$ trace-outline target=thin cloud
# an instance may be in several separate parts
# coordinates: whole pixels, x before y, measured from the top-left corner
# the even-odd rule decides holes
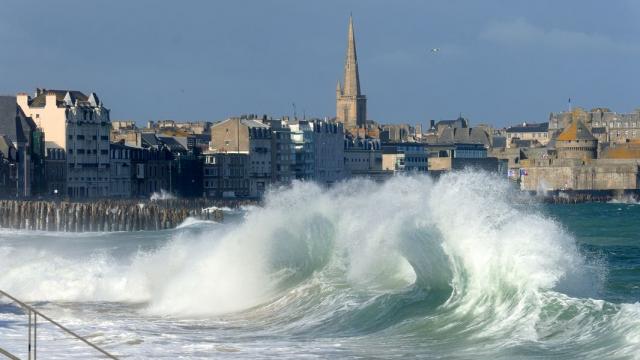
[[[637,45],[627,44],[617,42],[603,35],[590,33],[566,30],[555,28],[547,30],[536,26],[530,23],[526,19],[520,18],[511,20],[491,23],[480,35],[481,40],[488,41],[512,47],[523,47],[539,49],[544,48],[556,51],[565,51],[569,52],[582,51],[586,52],[601,51],[606,51],[618,53],[634,53],[640,50]]]

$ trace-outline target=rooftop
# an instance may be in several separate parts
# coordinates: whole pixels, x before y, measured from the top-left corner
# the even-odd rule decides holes
[[[507,128],[506,131],[508,133],[524,133],[531,132],[529,133],[536,132],[547,132],[549,124],[550,123],[546,122],[544,123],[531,124],[523,123],[522,125],[514,126]]]
[[[592,134],[580,120],[574,120],[557,138],[558,141],[575,141],[579,140],[590,141],[595,141],[597,140]]]

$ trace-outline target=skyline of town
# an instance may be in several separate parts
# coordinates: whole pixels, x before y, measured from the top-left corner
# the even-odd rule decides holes
[[[1,15],[4,26],[11,27],[18,36],[4,39],[11,55],[1,61],[0,73],[6,80],[2,92],[8,95],[37,88],[92,90],[99,92],[114,110],[113,120],[131,119],[142,125],[146,120],[217,121],[236,115],[254,113],[274,116],[293,115],[295,102],[299,117],[330,117],[335,114],[331,92],[340,76],[345,42],[344,23],[352,9],[357,29],[362,86],[369,99],[368,119],[383,123],[426,123],[430,120],[454,119],[461,113],[476,123],[486,123],[499,127],[520,123],[548,121],[549,113],[568,109],[567,99],[586,109],[605,107],[623,113],[632,111],[640,104],[634,98],[638,85],[623,78],[632,78],[637,71],[627,55],[636,53],[639,48],[633,35],[639,33],[637,26],[624,21],[615,22],[612,16],[631,16],[638,11],[632,3],[618,4],[602,15],[599,26],[575,20],[599,9],[596,5],[574,9],[576,17],[557,22],[555,16],[541,14],[542,5],[527,5],[527,10],[506,6],[485,21],[469,15],[455,28],[441,26],[446,20],[455,18],[455,6],[412,3],[405,8],[391,10],[402,21],[385,18],[382,4],[374,3],[369,7],[356,3],[296,6],[283,2],[262,6],[253,3],[238,20],[239,8],[232,4],[201,5],[203,14],[186,27],[157,28],[175,9],[178,13],[191,11],[164,5],[146,14],[142,5],[131,5],[120,16],[125,19],[116,30],[102,19],[80,17],[75,25],[84,30],[70,37],[60,36],[45,41],[39,35],[37,18],[52,14],[64,19],[87,9],[87,5],[78,5],[64,14],[48,5],[33,10],[33,28]],[[71,38],[82,40],[85,36],[101,46],[98,50],[73,50]],[[97,5],[94,10],[110,14],[123,9],[121,5]],[[284,15],[271,12],[287,8],[294,13],[283,26],[278,26]],[[135,24],[135,16],[153,20],[146,31]],[[60,33],[70,33],[67,21],[61,21]],[[24,5],[8,4],[8,10],[22,11]],[[517,68],[505,67],[501,61],[507,61]],[[319,14],[313,21],[309,20],[310,13]],[[554,34],[555,43],[544,42]],[[271,15],[260,19],[258,12]],[[608,60],[602,63],[602,52]],[[431,48],[441,49],[431,54]]]

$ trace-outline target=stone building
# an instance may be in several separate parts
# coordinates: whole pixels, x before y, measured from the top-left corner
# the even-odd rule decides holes
[[[349,19],[347,48],[344,69],[344,77],[342,85],[338,80],[336,91],[336,121],[343,123],[346,131],[350,131],[352,129],[365,127],[367,118],[366,105],[366,96],[361,93],[354,29],[352,16]]]
[[[342,124],[316,119],[314,120],[300,120],[289,124],[291,131],[292,137],[296,150],[296,162],[295,167],[297,180],[302,178],[312,180],[324,185],[330,185],[345,178],[344,163],[344,129]],[[306,174],[303,176],[299,175],[302,173]],[[301,147],[304,144],[306,148]]]
[[[256,119],[234,117],[220,122],[213,125],[211,129],[211,141],[210,150],[215,153],[230,153],[249,154],[250,193],[260,197],[272,181],[272,139],[274,135],[271,130],[270,126]]]
[[[106,109],[96,94],[92,93],[88,96],[79,91],[37,89],[34,99],[24,93],[17,94],[17,102],[24,112],[34,120],[36,125],[44,131],[46,138],[45,149],[55,148],[62,149],[66,152],[67,169],[66,195],[73,198],[91,198],[109,196],[109,137],[111,128],[110,119],[110,111]]]
[[[67,169],[66,156],[64,149],[50,148],[47,151],[45,159],[46,185],[47,194],[55,196],[64,196],[67,188],[66,183],[67,178],[66,173]]]
[[[250,155],[245,153],[206,153],[204,155],[203,177],[204,193],[205,197],[220,198],[231,198],[258,197],[257,193],[252,193],[250,183],[249,168]]]
[[[607,108],[597,108],[587,111],[581,108],[576,108],[571,111],[556,113],[551,113],[549,121],[549,130],[550,136],[560,133],[563,129],[570,125],[573,120],[579,120],[597,137],[601,144],[609,142],[614,143],[624,143],[631,140],[640,139],[640,110],[630,113],[616,113]]]
[[[128,198],[132,196],[132,189],[133,175],[135,170],[132,165],[132,156],[135,149],[120,143],[112,143],[110,146],[110,173],[109,196],[113,197]]]
[[[38,128],[31,117],[25,114],[22,108],[18,105],[16,96],[0,96],[0,135],[4,135],[12,144],[16,152],[17,167],[15,171],[18,190],[14,194],[18,196],[26,197],[43,192],[45,187],[44,160],[44,136],[42,129]]]
[[[528,123],[524,123],[520,125],[508,127],[505,132],[507,140],[506,147],[509,148],[518,143],[517,140],[523,141],[529,141],[544,146],[550,141],[549,130],[549,123],[532,124]]]
[[[597,158],[598,141],[580,119],[572,121],[555,139],[555,151],[550,151],[548,155],[529,158],[520,162],[521,167],[520,172],[521,187],[523,190],[540,192],[556,190],[620,190],[637,189],[638,183],[638,169],[640,162],[637,158],[629,157],[609,157]]]
[[[6,136],[0,134],[0,197],[6,198],[9,197],[16,197],[19,192],[19,188],[17,182],[17,175],[18,161],[17,152],[11,140]]]
[[[363,177],[372,178],[377,180],[381,180],[393,174],[393,171],[383,171],[382,166],[382,156],[381,143],[379,139],[363,138],[355,138],[347,137],[344,141],[344,161],[345,175],[348,177]]]
[[[555,146],[558,159],[575,159],[584,161],[588,161],[596,158],[597,156],[598,141],[597,140],[580,120],[574,121],[558,135],[555,142]]]
[[[266,120],[266,122],[269,126],[272,133],[271,141],[271,169],[272,183],[284,184],[285,185],[290,184],[295,177],[295,164],[296,156],[295,147],[292,140],[290,127],[288,125],[288,118],[285,117],[284,119]]]
[[[389,143],[382,145],[382,170],[391,171],[395,173],[408,172],[427,172],[428,168],[428,145],[421,143]]]

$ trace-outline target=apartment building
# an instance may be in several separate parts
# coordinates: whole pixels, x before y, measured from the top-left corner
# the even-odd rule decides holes
[[[95,93],[85,94],[79,91],[67,90],[55,90],[37,89],[33,98],[25,93],[18,93],[17,98],[17,103],[29,117],[33,119],[38,128],[43,130],[46,138],[45,149],[63,149],[66,154],[66,195],[72,198],[91,198],[109,196],[109,157],[110,110],[104,107],[102,102]]]

